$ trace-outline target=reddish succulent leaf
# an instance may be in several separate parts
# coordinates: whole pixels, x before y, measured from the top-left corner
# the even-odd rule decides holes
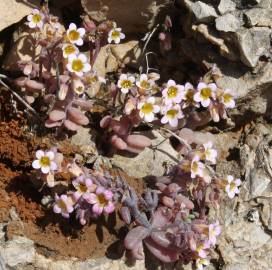
[[[134,228],[130,231],[129,231],[124,240],[124,244],[126,248],[131,250],[135,248],[135,246],[139,246],[139,245],[142,241],[144,239],[148,236],[149,232],[150,231],[146,228],[142,226],[139,226]]]
[[[128,207],[124,206],[122,208],[121,206],[120,213],[121,217],[126,224],[130,224],[131,222],[131,218],[130,209],[129,211]]]
[[[149,147],[152,143],[152,141],[147,137],[143,135],[131,134],[133,135],[129,135],[126,139],[127,144],[132,147],[138,148],[142,148]]]
[[[28,89],[29,90],[41,90],[45,88],[45,85],[44,84],[34,80],[26,80],[25,85]]]
[[[73,122],[67,119],[67,120],[64,121],[64,126],[68,129],[72,131],[77,131],[80,127],[80,126]]]
[[[49,114],[49,119],[53,121],[59,121],[65,118],[66,116],[65,112],[64,111],[55,109],[56,110],[52,110]]]
[[[129,146],[126,147],[128,148],[124,149],[129,152],[137,154],[141,153],[144,149],[145,148],[137,148]]]
[[[181,194],[178,194],[176,198],[176,199],[179,203],[183,203],[185,206],[187,208],[191,210],[194,208],[194,204],[193,203],[190,199],[185,196]]]
[[[103,117],[101,121],[100,122],[100,126],[101,128],[105,128],[109,127],[110,123],[111,123],[112,117],[108,115],[108,116]]]
[[[116,135],[113,135],[110,140],[111,140],[112,145],[116,147],[117,149],[121,150],[125,150],[127,148],[127,144],[120,138]]]
[[[145,257],[143,248],[143,244],[141,241],[139,244],[134,247],[131,251],[131,253],[133,257],[134,258],[138,260],[143,260]]]
[[[53,121],[49,119],[48,118],[45,122],[45,127],[50,128],[57,127],[62,125],[62,124],[61,120],[60,122]]]
[[[85,116],[83,112],[82,112],[78,109],[72,107],[70,108],[69,108],[67,112],[68,116],[69,119],[75,123],[79,125],[88,125],[89,123],[89,119]]]
[[[25,82],[27,81],[27,77],[18,77],[20,78],[16,78],[14,81],[14,83],[16,86],[23,87],[25,86]]]
[[[78,106],[85,111],[86,111],[90,110],[93,106],[93,102],[89,100],[78,99],[74,101],[73,100],[73,104],[74,104]]]
[[[149,237],[144,240],[144,242],[147,247],[152,254],[161,261],[165,263],[168,263],[177,261],[179,259],[179,255],[178,252],[167,248],[163,247],[155,242]]]
[[[155,232],[151,233],[150,237],[151,237],[154,242],[163,247],[167,248],[171,248],[171,244],[172,244],[170,240],[167,238],[166,233],[167,232],[160,231],[159,232]]]

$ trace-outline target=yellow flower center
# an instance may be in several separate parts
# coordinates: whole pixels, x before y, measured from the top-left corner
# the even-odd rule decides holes
[[[132,85],[131,81],[129,80],[123,80],[121,83],[121,87],[123,88],[127,88],[127,89],[131,87]]]
[[[112,38],[112,39],[116,39],[120,37],[120,32],[115,30],[114,31],[113,30],[111,34]]]
[[[171,119],[174,119],[178,113],[178,110],[172,109],[171,109],[167,111],[167,117]]]
[[[88,192],[86,191],[88,190],[86,186],[87,185],[85,185],[81,183],[79,183],[78,187],[77,185],[77,190],[81,192],[82,193]]]
[[[232,95],[231,95],[227,93],[223,95],[224,101],[225,103],[229,103],[232,99]]]
[[[171,85],[168,89],[167,94],[169,98],[173,98],[177,96],[178,90],[176,87],[172,86]]]
[[[233,182],[231,182],[230,185],[230,190],[232,191],[236,188],[236,184]]]
[[[75,90],[76,93],[78,94],[82,94],[84,91],[84,87],[82,86],[78,86]]]
[[[76,51],[75,47],[72,45],[67,45],[64,49],[65,54],[68,55],[75,53]]]
[[[142,106],[141,111],[145,114],[149,114],[153,112],[153,104],[151,103],[146,103]]]
[[[201,97],[205,100],[209,98],[211,96],[212,90],[209,88],[204,88],[202,89],[201,89],[200,93]]]
[[[49,157],[45,156],[44,156],[40,159],[39,163],[40,162],[41,167],[45,167],[50,166],[50,161]]]
[[[148,81],[144,80],[142,82],[141,80],[140,87],[143,89],[149,89],[150,87],[150,83]]]
[[[193,172],[197,172],[198,168],[198,166],[197,162],[193,162],[192,166],[192,170]]]
[[[71,30],[70,32],[69,30],[68,36],[70,40],[75,41],[79,39],[80,37],[79,31],[78,33],[76,30]]]
[[[84,66],[83,62],[81,60],[77,59],[75,60],[73,60],[72,65],[72,69],[77,72],[81,71],[82,69],[83,71]]]
[[[197,252],[200,252],[204,247],[203,243],[202,245],[201,243],[196,249]]]
[[[103,206],[106,205],[107,201],[104,195],[105,194],[100,194],[98,195],[97,196],[97,197],[99,204]]]
[[[32,18],[32,21],[36,24],[40,22],[41,20],[41,15],[39,14],[34,14]]]
[[[96,76],[93,76],[89,77],[87,81],[88,81],[89,84],[92,84],[97,82],[98,81],[98,77]]]
[[[65,203],[65,201],[64,203],[61,199],[59,202],[58,200],[58,205],[64,212],[68,212],[67,209],[67,205]]]

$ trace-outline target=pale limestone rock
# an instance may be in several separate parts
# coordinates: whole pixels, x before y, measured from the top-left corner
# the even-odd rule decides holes
[[[0,31],[18,22],[31,13],[33,9],[39,7],[40,1],[36,0],[30,2],[23,0],[24,1],[8,0],[1,0],[0,3]]]

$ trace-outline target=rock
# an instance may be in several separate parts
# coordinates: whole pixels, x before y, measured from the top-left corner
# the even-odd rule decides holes
[[[216,25],[216,29],[220,31],[227,32],[234,32],[238,30],[241,26],[240,20],[233,15],[231,14],[228,14],[221,16],[216,19],[215,21]]]
[[[83,157],[87,159],[87,163],[89,163],[93,162],[96,158],[98,154],[97,151],[97,149],[94,142],[94,136],[95,138],[96,134],[94,134],[93,130],[89,128],[87,128],[80,126],[80,128],[78,129],[76,134],[72,136],[71,141],[72,144],[79,146],[81,151],[82,151]]]
[[[142,178],[148,176],[162,176],[165,171],[165,165],[170,164],[175,164],[175,162],[178,158],[178,154],[172,147],[168,139],[166,140],[160,133],[156,131],[151,131],[153,132],[145,135],[152,138],[152,146],[154,147],[158,145],[156,149],[153,150],[149,148],[144,148],[146,149],[135,157],[128,157],[121,155],[116,154],[111,160],[112,163],[117,166],[124,170],[130,176],[138,178]]]
[[[261,26],[272,27],[272,9],[254,8],[252,9],[250,9],[244,13],[245,16],[250,27],[251,26]]]
[[[99,75],[104,77],[106,73],[113,72],[117,71],[119,67],[129,63],[131,65],[136,64],[141,54],[141,50],[139,46],[139,42],[137,41],[130,41],[125,43],[114,45],[107,45],[103,47],[99,53],[94,65],[94,69],[98,72]]]
[[[209,22],[213,21],[213,19],[217,17],[217,14],[214,8],[211,6],[200,1],[194,2],[191,6],[192,11],[195,16],[197,22]]]
[[[81,0],[82,6],[86,13],[94,20],[100,22],[106,19],[116,21],[118,26],[121,27],[126,34],[135,33],[145,33],[154,27],[156,18],[159,12],[165,7],[172,2],[169,0],[140,0],[130,1],[126,0],[121,1],[109,0]]]
[[[0,246],[0,256],[2,257],[5,264],[10,267],[14,267],[20,264],[25,264],[34,262],[35,254],[34,242],[24,237],[14,237],[13,239],[7,242],[2,246]]]
[[[266,255],[271,252],[272,246],[272,241],[270,236],[266,233],[264,231],[259,223],[252,223],[246,222],[242,218],[233,220],[233,224],[226,227],[224,233],[223,233],[219,242],[219,249],[221,253],[222,258],[228,267],[236,265],[240,265],[244,268],[238,268],[241,269],[252,270],[250,269],[259,270],[270,269],[272,262],[272,257]],[[228,269],[238,269],[236,268],[225,268]],[[245,268],[245,264],[247,267]]]
[[[221,0],[219,6],[218,4],[218,9],[221,14],[224,14],[235,10],[236,9],[236,5],[233,1],[229,0]]]
[[[0,24],[0,31],[14,24],[19,22],[21,20],[26,16],[30,14],[34,8],[36,8],[40,6],[40,2],[39,0],[35,0],[31,1],[31,5],[24,0],[23,1],[11,0],[1,0],[0,3],[0,19],[1,17]]]
[[[258,63],[259,58],[262,56],[268,56],[270,52],[269,51],[271,47],[270,48],[270,43],[272,31],[271,29],[264,27],[253,27],[255,28],[247,29],[243,29],[239,30],[236,34],[237,40],[237,44],[240,50],[241,55],[241,59],[244,64],[249,67],[255,67]]]

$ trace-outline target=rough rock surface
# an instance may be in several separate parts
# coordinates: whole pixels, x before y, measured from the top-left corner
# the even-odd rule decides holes
[[[137,178],[141,178],[149,176],[162,176],[164,173],[167,165],[171,164],[175,164],[178,154],[170,145],[169,140],[165,140],[163,136],[157,131],[152,131],[152,134],[149,134],[152,140],[152,145],[155,149],[145,148],[145,150],[135,157],[128,157],[121,155],[116,154],[111,160],[112,163],[125,171],[129,175]]]
[[[127,33],[138,33],[136,34],[144,33],[151,29],[154,25],[157,16],[161,9],[169,4],[172,1],[166,0],[137,0],[133,1],[127,0],[122,0],[118,1],[112,0],[81,0],[82,5],[85,11],[90,17],[96,21],[101,21],[106,19],[111,19],[117,22],[118,26],[122,27],[123,30]]]
[[[26,16],[30,14],[33,9],[38,7],[40,3],[40,1],[36,0],[30,2],[23,0],[24,1],[8,0],[1,0],[0,3],[0,19],[1,17],[0,24],[0,31],[18,22],[24,18]]]
[[[198,2],[193,3],[191,7],[193,13],[195,17],[197,22],[209,22],[213,21],[213,19],[217,17],[217,14],[215,10],[212,6],[206,4],[200,1],[196,1]]]

